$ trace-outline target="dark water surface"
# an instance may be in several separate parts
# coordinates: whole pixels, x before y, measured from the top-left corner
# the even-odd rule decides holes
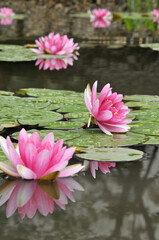
[[[116,168],[112,168],[110,174],[105,175],[98,171],[96,180],[94,180],[89,171],[75,178],[83,187],[84,191],[74,191],[73,196],[77,202],[72,202],[69,200],[65,211],[56,205],[53,213],[45,217],[37,212],[34,218],[21,220],[20,215],[17,211],[10,217],[6,219],[6,202],[0,209],[0,235],[2,239],[7,240],[11,239],[16,240],[50,240],[54,239],[83,240],[87,239],[94,240],[159,240],[159,150],[158,146],[150,145],[145,147],[138,147],[144,149],[145,155],[144,160],[131,163],[117,164]],[[35,62],[0,62],[0,90],[15,91],[21,88],[43,88],[72,90],[83,92],[88,82],[92,84],[98,79],[98,91],[107,83],[110,83],[114,91],[125,94],[141,94],[158,95],[159,83],[159,53],[150,49],[140,48],[138,43],[147,42],[157,42],[158,36],[157,34],[158,28],[157,22],[155,25],[155,33],[147,29],[128,31],[123,23],[119,22],[105,30],[97,30],[93,29],[88,21],[81,19],[71,20],[64,15],[61,21],[57,21],[52,27],[50,19],[46,29],[42,21],[38,24],[39,19],[35,16],[30,19],[21,21],[15,21],[12,26],[0,26],[0,43],[26,43],[31,42],[39,36],[46,34],[50,31],[58,31],[62,34],[66,33],[75,37],[81,46],[79,60],[74,62],[74,65],[59,71],[40,70],[35,66]],[[14,209],[16,196],[13,200]],[[1,189],[0,194],[5,194]],[[31,24],[33,20],[37,24]],[[92,44],[92,39],[96,40]],[[86,42],[86,34],[88,38]],[[115,44],[113,39],[116,39]]]

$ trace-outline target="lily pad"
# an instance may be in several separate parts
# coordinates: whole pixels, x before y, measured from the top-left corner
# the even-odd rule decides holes
[[[0,61],[7,61],[11,62],[20,61],[33,61],[39,59],[63,59],[71,56],[62,55],[58,56],[60,55],[42,54],[44,55],[35,54],[31,49],[24,47],[26,46],[14,45],[9,45],[1,44],[0,47]]]
[[[149,140],[144,143],[145,144],[159,145],[159,136],[149,136]]]
[[[26,132],[28,133],[32,133],[36,131],[37,132],[38,132],[42,140],[47,134],[50,134],[48,133],[53,132],[55,139],[55,141],[57,141],[61,139],[64,139],[64,144],[65,142],[65,141],[74,139],[80,137],[80,133],[78,132],[72,131],[74,130],[70,131],[54,130],[55,131],[45,130],[30,130]],[[14,139],[18,140],[19,133],[17,132],[15,133],[13,133],[12,136]]]
[[[153,109],[158,108],[159,110],[159,102],[127,102],[125,105],[129,106],[127,107],[136,108],[137,107],[141,109]]]
[[[134,161],[138,160],[142,158],[144,154],[143,152],[138,150],[127,148],[88,148],[84,150],[84,153],[80,153],[76,154],[77,157],[82,159],[90,161],[109,162],[125,162]]]
[[[141,143],[143,143],[149,139],[143,135],[131,133],[129,132],[125,134],[114,134],[110,136],[109,136],[105,134],[99,129],[98,128],[96,129],[82,129],[74,131],[74,132],[78,132],[80,134],[80,138],[67,141],[66,140],[66,144],[70,146],[83,147],[90,147],[88,146],[100,147],[104,146],[105,147],[126,146],[135,145]]]
[[[140,44],[140,47],[147,48],[151,48],[152,50],[159,51],[159,43],[147,43],[143,44]]]
[[[155,95],[125,95],[123,99],[127,101],[131,101],[144,102],[159,102],[159,96]]]
[[[21,20],[25,18],[25,15],[23,14],[15,14],[12,16],[0,16],[0,19],[14,19]]]
[[[143,128],[139,129],[141,128],[131,130],[136,133],[148,135],[154,136],[152,135],[157,136],[159,136],[159,128],[155,127],[152,127],[148,128]]]

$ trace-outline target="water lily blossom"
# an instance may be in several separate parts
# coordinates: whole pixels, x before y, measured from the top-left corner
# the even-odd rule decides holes
[[[112,18],[112,14],[109,10],[105,9],[94,9],[94,10],[89,12],[90,14],[90,20],[92,23],[93,27],[98,28],[108,27],[111,23]]]
[[[111,132],[127,132],[130,127],[127,124],[131,122],[133,120],[127,119],[126,120],[126,116],[130,111],[127,106],[126,107],[122,101],[123,95],[121,94],[117,94],[116,92],[112,93],[111,91],[110,84],[106,84],[101,91],[98,98],[96,98],[97,92],[97,80],[93,85],[92,89],[92,93],[91,90],[90,86],[88,83],[86,90],[85,88],[84,97],[86,106],[90,113],[89,121],[88,122],[87,127],[89,127],[91,123],[95,125],[98,125],[101,130],[105,133],[111,136]]]
[[[4,172],[10,176],[19,178],[20,177],[24,179],[34,179],[49,180],[53,180],[59,177],[64,177],[71,176],[79,171],[84,167],[79,164],[75,164],[73,165],[67,166],[69,161],[72,157],[76,147],[72,147],[67,149],[63,145],[64,140],[62,139],[54,143],[54,137],[53,133],[50,133],[41,141],[39,134],[36,132],[28,135],[24,128],[20,132],[18,142],[18,149],[16,150],[13,145],[8,135],[7,139],[0,137],[0,144],[4,153],[7,157],[10,162],[12,163],[13,167],[3,162],[0,162],[0,169]]]
[[[72,202],[76,202],[73,195],[74,190],[84,191],[83,187],[76,181],[70,177],[68,178],[60,178],[53,182],[39,181],[11,180],[7,180],[4,184],[0,186],[0,207],[7,201],[6,214],[7,218],[12,216],[17,209],[19,213],[22,220],[26,216],[31,219],[35,214],[38,210],[41,215],[46,216],[50,213],[52,214],[54,212],[54,208],[55,202],[61,209],[65,210],[68,203],[69,198]]]
[[[47,36],[41,37],[37,40],[35,42],[38,48],[34,48],[31,50],[38,54],[50,54],[60,56],[65,55],[69,57],[71,56],[72,57],[76,60],[79,53],[78,54],[79,47],[77,43],[74,43],[74,42],[73,38],[70,39],[66,36],[68,35],[61,36],[59,33],[55,34],[52,32]]]
[[[99,168],[104,174],[110,173],[110,169],[108,168],[112,167],[116,167],[116,163],[114,162],[103,162],[93,161],[89,161],[85,160],[84,163],[84,164],[87,169],[87,165],[91,164],[90,165],[90,168],[92,176],[95,178],[96,178],[96,172]]]
[[[159,9],[154,9],[152,12],[153,16],[159,18]]]
[[[14,11],[13,13],[12,9],[8,8],[0,8],[0,16],[3,16],[10,17],[14,16]]]

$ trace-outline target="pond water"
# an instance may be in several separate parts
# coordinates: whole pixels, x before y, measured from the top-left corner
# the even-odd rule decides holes
[[[90,239],[129,240],[134,239],[143,240],[159,240],[159,195],[158,191],[159,183],[159,150],[158,145],[135,146],[145,152],[144,159],[128,163],[117,163],[116,167],[110,169],[111,173],[105,175],[99,171],[95,180],[89,171],[83,172],[69,182],[63,182],[50,186],[42,186],[36,182],[8,182],[3,185],[5,181],[3,176],[0,180],[0,193],[3,197],[0,201],[0,226],[1,238],[5,240],[11,239],[50,240],[54,238],[63,239],[75,239],[79,240]],[[88,83],[93,84],[97,79],[99,91],[106,83],[110,83],[114,91],[124,94],[142,94],[157,95],[159,87],[159,53],[149,48],[141,48],[139,44],[158,42],[159,38],[158,32],[159,24],[152,22],[152,26],[145,27],[142,22],[138,29],[132,22],[133,30],[122,20],[115,22],[107,29],[94,29],[88,19],[66,17],[66,13],[61,14],[60,5],[57,9],[61,15],[52,27],[51,23],[52,19],[46,19],[46,7],[40,2],[37,8],[29,10],[29,6],[26,12],[30,17],[23,20],[14,20],[11,25],[0,26],[0,44],[6,43],[20,44],[33,43],[36,38],[52,31],[73,36],[80,46],[79,59],[66,69],[56,70],[39,70],[34,61],[28,62],[0,62],[0,90],[15,91],[21,88],[40,88],[72,90],[82,92]],[[31,203],[24,209],[16,204],[19,191],[23,191]],[[20,214],[28,213],[30,217],[36,211],[35,217],[21,219]],[[38,9],[44,18],[44,22],[38,23]],[[37,190],[33,194],[28,195],[33,189]],[[48,195],[56,199],[51,201]],[[18,7],[19,13],[24,12]],[[64,186],[68,186],[67,192]],[[31,11],[35,11],[33,16]],[[50,211],[54,213],[48,215]],[[13,8],[17,5],[12,4]],[[15,209],[19,208],[19,212]]]

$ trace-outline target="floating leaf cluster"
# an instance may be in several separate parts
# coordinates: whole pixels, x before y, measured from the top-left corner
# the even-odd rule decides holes
[[[143,156],[143,152],[129,147],[140,144],[159,144],[159,132],[158,128],[159,124],[159,96],[139,95],[124,96],[125,104],[133,110],[128,114],[128,118],[132,118],[131,128],[129,132],[120,134],[120,133],[109,136],[103,134],[99,128],[88,128],[84,129],[83,126],[87,123],[89,115],[84,103],[83,94],[77,92],[60,90],[38,89],[28,88],[30,89],[21,89],[15,93],[2,91],[0,93],[0,105],[1,109],[0,116],[0,134],[4,135],[10,131],[12,139],[17,139],[19,134],[18,132],[23,126],[30,132],[38,131],[42,139],[49,131],[53,131],[55,136],[56,141],[62,138],[64,139],[67,146],[76,146],[78,151],[74,156],[78,158],[99,161],[107,161],[112,162],[138,160]],[[3,159],[3,154],[0,154],[0,158]]]

